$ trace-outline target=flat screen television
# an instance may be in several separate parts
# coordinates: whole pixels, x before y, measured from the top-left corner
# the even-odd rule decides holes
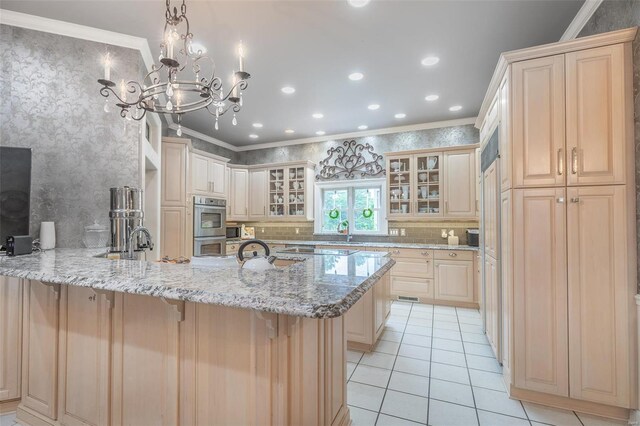
[[[32,152],[30,148],[0,147],[0,246],[4,246],[7,236],[14,235],[29,235],[30,214],[31,161],[32,157]]]

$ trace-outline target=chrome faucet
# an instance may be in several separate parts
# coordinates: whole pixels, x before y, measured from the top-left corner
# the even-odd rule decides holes
[[[143,234],[144,238],[143,242],[140,241],[140,236],[137,237],[135,241],[136,250],[142,250],[146,249],[153,250],[153,243],[151,235],[148,229],[142,226],[138,226],[133,229],[129,235],[129,258],[134,260],[134,238],[138,234]]]

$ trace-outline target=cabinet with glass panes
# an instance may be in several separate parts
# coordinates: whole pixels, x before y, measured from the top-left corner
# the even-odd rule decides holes
[[[387,194],[388,200],[388,213],[389,217],[402,217],[414,215],[415,185],[412,178],[414,167],[414,159],[412,155],[406,156],[389,156],[387,159],[387,174],[388,190]]]
[[[416,154],[414,158],[415,164],[415,179],[416,204],[415,215],[428,217],[433,216],[441,216],[443,211],[441,194],[443,173],[441,173],[442,153],[434,152],[435,153]]]
[[[301,217],[305,215],[305,167],[289,167],[287,171],[288,183],[288,192],[287,197],[288,215],[293,216],[299,216]]]
[[[269,192],[268,196],[269,216],[274,217],[281,217],[285,215],[286,211],[286,188],[287,190],[285,175],[285,168],[270,168],[268,171],[268,183]]]

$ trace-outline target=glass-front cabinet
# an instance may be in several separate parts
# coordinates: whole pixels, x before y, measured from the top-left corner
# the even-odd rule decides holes
[[[267,190],[268,194],[267,205],[267,218],[272,219],[285,218],[288,220],[296,219],[303,220],[313,220],[313,190],[314,164],[310,162],[274,164],[268,166],[267,170]],[[254,197],[249,194],[249,202],[251,203]]]
[[[430,154],[418,155],[415,156],[416,170],[415,178],[416,194],[416,215],[421,216],[442,216],[441,199],[441,178],[440,169],[442,153],[428,153]]]
[[[285,203],[286,195],[285,168],[270,168],[268,171],[269,192],[268,203],[269,209],[268,209],[270,217],[281,217],[285,215]]]
[[[442,152],[432,152],[432,153],[389,156],[387,160],[388,192],[389,203],[388,208],[389,218],[430,217],[442,216],[441,200],[440,167],[442,156]]]

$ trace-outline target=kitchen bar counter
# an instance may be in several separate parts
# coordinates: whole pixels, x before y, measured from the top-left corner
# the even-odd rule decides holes
[[[0,257],[0,276],[16,277],[50,283],[86,287],[100,290],[152,296],[168,299],[249,309],[287,315],[312,318],[334,318],[342,315],[352,306],[396,263],[382,253],[360,251],[348,256],[324,255],[278,254],[278,259],[295,260],[300,262],[286,267],[281,267],[265,272],[242,270],[233,258],[222,259],[214,265],[174,264],[126,260],[114,260],[93,257],[96,251],[80,249],[57,249],[46,252],[14,257]]]
[[[337,241],[303,240],[263,240],[269,244],[292,245],[310,245],[322,247],[323,246],[339,246],[352,247],[356,249],[366,250],[367,247],[372,248],[401,248],[412,249],[435,250],[458,250],[479,251],[478,247],[466,245],[451,246],[446,244],[401,243],[387,242],[355,242]],[[227,244],[238,244],[243,242],[243,240],[237,239],[227,240]]]

